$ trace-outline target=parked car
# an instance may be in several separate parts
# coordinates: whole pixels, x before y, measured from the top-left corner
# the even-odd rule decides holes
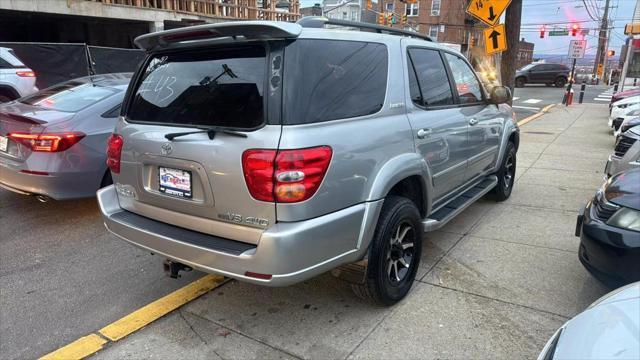
[[[516,71],[515,80],[516,87],[523,87],[527,84],[545,84],[548,86],[554,85],[557,87],[564,87],[569,77],[570,69],[566,66],[561,64],[541,63],[531,63]]]
[[[640,87],[620,92],[617,93],[612,95],[610,102],[609,109],[611,110],[613,104],[623,99],[634,96],[640,96]]]
[[[625,359],[634,360],[640,358],[640,291],[640,283],[637,282],[617,289],[605,295],[593,303],[584,311],[565,323],[549,340],[540,354],[537,360],[556,360],[565,359],[598,360],[604,359],[619,360]]]
[[[7,102],[38,91],[36,84],[36,75],[34,71],[26,66],[16,55],[11,48],[0,47],[0,103]]]
[[[576,236],[580,236],[579,258],[582,263],[593,275],[604,283],[617,285],[640,280],[640,223],[640,168],[634,168],[614,175],[610,178],[588,203],[578,216],[576,228]]]
[[[631,168],[640,167],[640,118],[635,118],[639,120],[637,125],[623,132],[617,139],[613,155],[610,155],[605,167],[605,174],[607,178],[613,175]]]
[[[640,96],[633,96],[617,101],[619,102],[614,103],[611,109],[608,125],[613,129],[614,133],[619,130],[622,123],[625,119],[633,118],[639,116],[640,116]]]
[[[42,202],[50,199],[62,200],[95,196],[96,189],[111,183],[110,174],[105,163],[107,139],[114,128],[131,74],[122,73],[91,76],[67,81],[9,103],[0,105],[0,186],[14,192],[37,196]]]
[[[486,193],[492,192],[496,200],[506,200],[513,189],[519,133],[511,107],[505,104],[511,96],[507,87],[494,87],[489,98],[467,60],[459,53],[412,32],[388,29],[392,35],[322,28],[326,24],[368,29],[369,24],[307,16],[296,23],[266,21],[212,24],[146,34],[134,41],[149,54],[134,78],[121,117],[109,142],[109,162],[115,184],[97,192],[106,227],[122,239],[169,259],[166,266],[172,276],[180,268],[189,267],[261,285],[288,286],[343,265],[359,271],[334,271],[337,275],[349,273],[357,294],[386,306],[401,300],[411,288],[420,260],[423,232],[438,229]],[[162,180],[161,174],[171,174],[181,186]]]

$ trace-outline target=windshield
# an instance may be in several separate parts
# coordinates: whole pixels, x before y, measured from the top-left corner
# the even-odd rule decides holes
[[[127,118],[134,121],[191,126],[218,126],[244,129],[257,127],[264,122],[263,109],[264,86],[266,59],[266,52],[263,46],[244,46],[185,52],[174,54],[154,56],[148,63],[128,109]]]
[[[120,90],[96,85],[82,81],[70,81],[46,89],[29,96],[23,98],[19,100],[22,103],[65,112],[77,112],[102,100],[116,93],[120,92]]]

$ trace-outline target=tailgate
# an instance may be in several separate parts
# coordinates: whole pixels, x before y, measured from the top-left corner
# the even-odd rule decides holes
[[[263,231],[275,222],[275,203],[255,200],[251,195],[245,182],[242,165],[242,153],[248,149],[277,149],[282,126],[268,124],[266,106],[272,97],[278,98],[278,89],[268,90],[267,64],[268,50],[260,45],[190,51],[150,56],[129,98],[125,117],[120,120],[115,132],[121,135],[124,141],[119,174],[113,174],[121,207],[132,212],[160,221],[192,230],[249,243],[257,243]],[[212,138],[202,129],[216,127]],[[219,129],[232,130],[247,137],[225,133]],[[171,138],[166,134],[189,133]]]

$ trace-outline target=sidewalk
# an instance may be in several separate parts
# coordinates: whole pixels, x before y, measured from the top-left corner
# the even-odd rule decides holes
[[[583,104],[570,107],[555,107],[548,113],[522,127],[517,166],[517,182],[510,200],[499,204],[486,200],[473,205],[440,231],[427,235],[417,282],[408,298],[393,308],[379,308],[363,303],[352,294],[348,286],[327,274],[289,288],[266,288],[232,281],[96,354],[97,359],[150,358],[322,358],[535,358],[547,340],[563,322],[585,309],[589,304],[608,291],[585,271],[577,259],[578,239],[573,235],[577,211],[603,182],[602,173],[607,156],[613,149],[613,138],[606,127],[607,106],[600,104]]]

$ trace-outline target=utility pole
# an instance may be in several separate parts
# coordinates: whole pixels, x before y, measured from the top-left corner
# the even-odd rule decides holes
[[[510,88],[513,94],[515,82],[515,74],[517,66],[517,58],[520,36],[521,17],[522,9],[522,0],[513,0],[506,11],[505,20],[506,40],[508,47],[506,51],[502,52],[501,61],[501,77],[503,85]]]
[[[608,16],[610,0],[606,0],[604,12],[601,22],[600,27],[598,38],[598,46],[593,71],[597,79],[596,84],[598,84],[600,79],[597,75],[598,65],[603,64],[604,60],[606,56],[606,51],[605,47],[607,42],[608,28]],[[602,76],[604,76],[604,66],[603,68],[603,72]]]

